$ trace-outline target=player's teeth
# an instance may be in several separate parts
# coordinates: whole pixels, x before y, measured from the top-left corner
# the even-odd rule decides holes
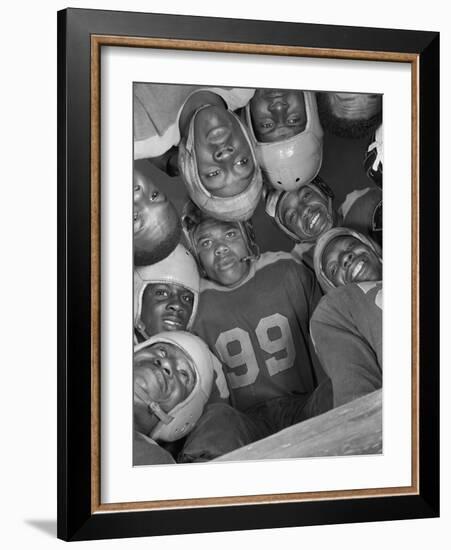
[[[310,229],[312,228],[317,221],[319,217],[319,213],[317,213],[313,218],[310,223]]]
[[[352,278],[354,278],[359,274],[363,267],[364,263],[363,261],[359,261],[357,265],[355,267],[352,272]]]

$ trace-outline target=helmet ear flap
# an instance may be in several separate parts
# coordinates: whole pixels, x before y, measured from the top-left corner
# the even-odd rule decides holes
[[[322,193],[328,197],[333,200],[335,197],[335,195],[332,189],[323,179],[318,176],[312,180],[311,184],[315,185]]]
[[[136,331],[137,329],[143,338],[144,337],[146,340],[150,337],[149,336],[147,333],[146,328],[142,320],[140,319],[139,318],[135,324]]]
[[[242,223],[242,229],[243,235],[247,244],[250,253],[256,260],[260,255],[260,249],[256,241],[256,237],[254,228],[252,223],[249,219],[248,221]]]

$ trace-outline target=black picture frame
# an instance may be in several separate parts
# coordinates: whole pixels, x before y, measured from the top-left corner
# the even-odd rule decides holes
[[[431,32],[275,22],[77,9],[58,11],[58,537],[65,540],[80,540],[205,532],[434,517],[439,516],[439,33]],[[92,102],[92,40],[93,36],[132,37],[312,48],[329,50],[331,59],[350,52],[374,52],[374,59],[381,59],[390,52],[413,55],[416,59],[418,112],[417,157],[418,169],[418,305],[419,370],[418,401],[419,413],[418,436],[419,453],[417,466],[419,483],[417,494],[262,504],[241,504],[212,507],[162,509],[97,513],[93,508],[93,445],[91,412],[93,385],[91,365],[94,341],[92,259],[97,252],[92,245],[92,134],[91,130]]]

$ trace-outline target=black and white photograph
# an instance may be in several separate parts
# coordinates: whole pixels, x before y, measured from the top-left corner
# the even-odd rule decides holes
[[[334,456],[375,455],[383,453],[382,274],[383,94],[371,92],[283,89],[133,82],[133,221],[133,368],[133,466]]]

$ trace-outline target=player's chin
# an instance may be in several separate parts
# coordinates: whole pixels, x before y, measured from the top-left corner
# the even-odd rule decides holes
[[[232,286],[238,283],[244,277],[246,272],[246,268],[245,264],[238,263],[227,269],[216,270],[215,275],[216,280],[223,286]]]

